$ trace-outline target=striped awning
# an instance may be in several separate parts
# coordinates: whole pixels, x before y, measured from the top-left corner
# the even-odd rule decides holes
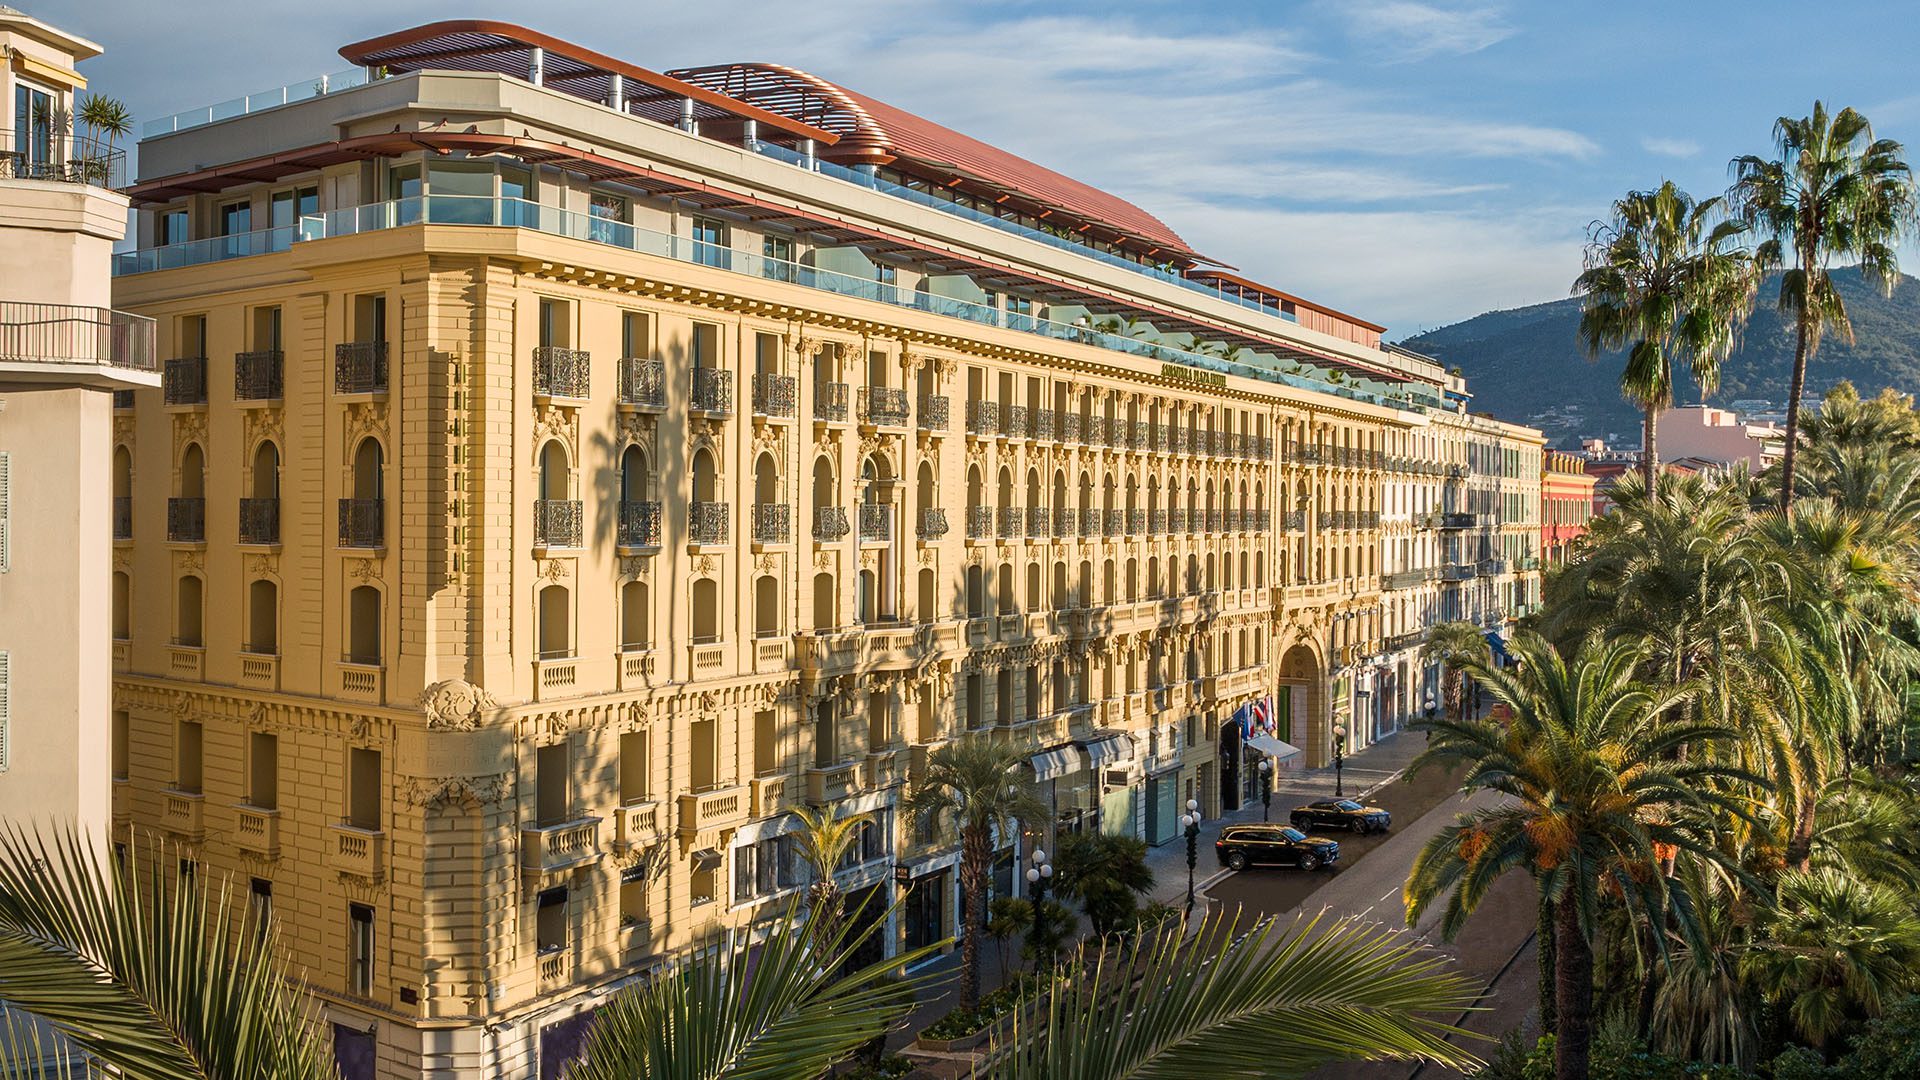
[[[1111,763],[1129,760],[1134,756],[1134,746],[1132,738],[1125,734],[1117,734],[1086,743],[1085,748],[1091,767],[1098,769]]]
[[[1037,781],[1047,781],[1078,770],[1085,766],[1086,760],[1080,749],[1071,743],[1034,756],[1030,761]]]

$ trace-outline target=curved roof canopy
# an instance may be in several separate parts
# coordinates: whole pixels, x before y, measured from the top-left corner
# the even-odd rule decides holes
[[[746,119],[758,122],[760,139],[777,142],[810,139],[829,145],[837,140],[835,134],[799,121],[514,24],[490,20],[450,20],[419,26],[344,46],[338,52],[352,64],[385,68],[394,75],[429,69],[492,72],[530,80],[532,49],[543,51],[542,86],[604,104],[610,102],[614,75],[622,77],[625,111],[669,126],[682,120],[683,103],[692,102],[693,118],[705,127],[741,127]]]
[[[833,132],[839,139],[823,156],[842,163],[887,165],[937,184],[1052,221],[1098,240],[1124,244],[1135,251],[1184,262],[1200,258],[1167,224],[1130,202],[911,113],[795,68],[765,63],[736,63],[670,71],[672,77]]]

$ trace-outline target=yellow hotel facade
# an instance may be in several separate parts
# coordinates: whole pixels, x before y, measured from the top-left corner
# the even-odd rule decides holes
[[[438,23],[343,48],[361,73],[154,124],[140,147],[139,249],[117,256],[114,305],[155,319],[166,380],[115,409],[115,837],[154,828],[184,845],[179,871],[226,874],[274,917],[291,962],[317,995],[347,1078],[555,1076],[596,1002],[664,958],[744,932],[803,886],[785,809],[803,802],[872,818],[841,885],[909,899],[877,940],[886,951],[946,938],[959,918],[953,843],[914,832],[894,810],[927,753],[952,739],[993,738],[1025,746],[1060,830],[1100,828],[1167,842],[1186,798],[1215,815],[1242,806],[1256,781],[1237,716],[1264,702],[1311,765],[1416,719],[1429,689],[1417,642],[1449,610],[1494,628],[1538,589],[1512,545],[1538,532],[1538,433],[1467,415],[1465,386],[1428,358],[1382,346],[1378,327],[1217,270],[1138,207],[804,73],[760,64],[656,74],[505,23]]]

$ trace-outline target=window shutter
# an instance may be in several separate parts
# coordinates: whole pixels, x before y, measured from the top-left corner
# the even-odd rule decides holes
[[[7,771],[10,766],[10,713],[9,702],[10,680],[9,653],[0,650],[0,773]]]
[[[10,570],[10,493],[9,489],[10,465],[10,454],[0,450],[0,574]]]

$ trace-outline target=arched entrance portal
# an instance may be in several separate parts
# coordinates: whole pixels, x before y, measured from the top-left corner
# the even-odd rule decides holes
[[[1295,644],[1282,655],[1280,667],[1280,689],[1275,704],[1279,738],[1302,748],[1307,765],[1318,767],[1327,763],[1332,756],[1327,712],[1326,679],[1319,660],[1306,644]]]

